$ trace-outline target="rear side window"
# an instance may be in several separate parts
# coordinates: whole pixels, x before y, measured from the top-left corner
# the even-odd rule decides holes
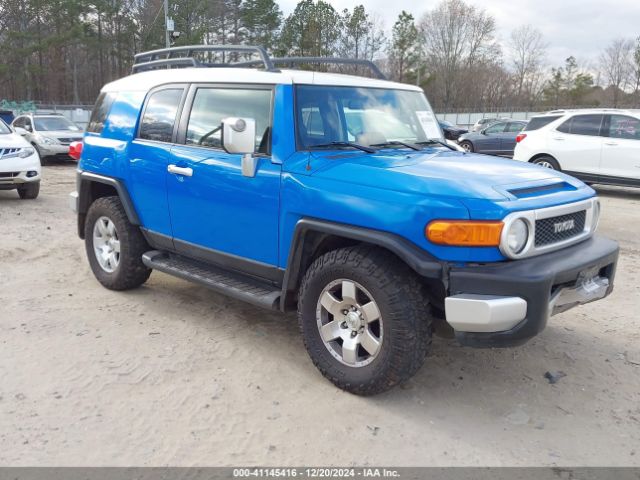
[[[558,127],[557,130],[564,133],[568,133],[578,135],[593,136],[597,136],[600,134],[600,130],[604,115],[577,115],[571,118]]]
[[[148,100],[140,126],[139,133],[139,138],[144,139],[162,142],[171,142],[176,118],[183,92],[183,89],[176,88],[157,91],[151,94]]]
[[[110,109],[116,97],[116,94],[111,92],[107,93],[103,92],[99,96],[94,106],[87,128],[87,132],[101,133],[104,127]]]
[[[608,136],[613,138],[640,140],[640,119],[622,115],[611,115],[608,130]]]
[[[560,118],[560,116],[543,116],[541,117],[534,117],[530,119],[530,120],[524,129],[524,131],[532,131],[537,130],[543,127]]]

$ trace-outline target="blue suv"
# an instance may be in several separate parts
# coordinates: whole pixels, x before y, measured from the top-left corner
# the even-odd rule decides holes
[[[271,58],[260,47],[196,46],[158,50],[137,55],[133,73],[102,88],[82,143],[76,187],[71,198],[92,271],[103,286],[117,291],[139,287],[156,270],[189,280],[258,306],[284,312],[297,309],[298,321],[308,353],[319,370],[338,387],[363,396],[384,391],[413,375],[422,366],[434,332],[455,337],[463,346],[506,347],[522,344],[542,330],[550,316],[611,293],[618,254],[617,243],[594,234],[601,208],[592,188],[560,172],[504,159],[462,152],[448,145],[421,89],[376,78],[297,70],[296,65],[335,62],[360,71],[369,66],[381,78],[374,64],[339,59]],[[237,63],[223,65],[202,60],[224,52]],[[243,61],[249,51],[260,55],[260,61]]]

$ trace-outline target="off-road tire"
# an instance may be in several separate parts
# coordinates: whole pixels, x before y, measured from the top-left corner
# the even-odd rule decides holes
[[[40,182],[38,181],[36,182],[32,182],[28,183],[23,186],[18,187],[17,191],[21,199],[35,199],[38,197],[40,189]]]
[[[460,145],[465,151],[471,152],[474,152],[474,148],[473,144],[469,141],[465,141],[467,140],[460,142],[459,146]],[[465,147],[466,144],[466,149]]]
[[[423,364],[431,344],[432,330],[430,308],[425,296],[423,288],[416,275],[409,267],[387,251],[373,246],[353,246],[332,251],[316,259],[306,272],[301,284],[298,305],[298,319],[305,346],[313,362],[323,375],[341,389],[360,395],[374,395],[390,389],[414,375]],[[347,279],[357,282],[368,290],[377,304],[383,321],[383,338],[379,352],[372,362],[362,367],[354,367],[343,364],[332,355],[321,338],[316,317],[316,313],[319,297],[326,286],[338,279]]]
[[[98,281],[105,287],[111,290],[121,291],[135,288],[145,283],[152,271],[142,263],[142,255],[150,249],[139,228],[130,223],[120,200],[117,196],[101,197],[93,202],[87,213],[85,224],[85,246],[91,268]],[[101,217],[108,217],[115,225],[120,243],[120,258],[117,268],[111,273],[104,270],[99,264],[94,251],[93,242],[93,231],[95,223]]]
[[[532,165],[533,164],[539,165],[546,162],[547,163],[551,166],[553,170],[561,171],[561,168],[559,164],[556,159],[550,156],[544,155],[546,156],[541,156],[531,161]],[[548,168],[550,167],[546,167],[544,168]]]

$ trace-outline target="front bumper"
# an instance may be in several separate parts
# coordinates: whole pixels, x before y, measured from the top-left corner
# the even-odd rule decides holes
[[[604,298],[612,291],[619,249],[617,243],[605,238],[595,236],[585,241],[558,251],[526,259],[489,264],[451,268],[449,274],[449,297],[445,298],[445,310],[447,321],[454,329],[457,340],[463,345],[477,347],[508,347],[522,344],[543,330],[549,317],[578,305]]]
[[[49,157],[53,156],[60,157],[64,157],[69,156],[69,145],[59,144],[52,144],[38,143],[37,147],[42,157]]]
[[[0,190],[8,190],[16,188],[26,183],[41,181],[41,169],[40,160],[36,152],[34,154],[26,158],[13,157],[0,159]]]

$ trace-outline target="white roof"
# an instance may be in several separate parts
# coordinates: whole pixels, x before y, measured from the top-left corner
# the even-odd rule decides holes
[[[583,109],[561,109],[553,110],[542,113],[535,115],[536,117],[541,116],[551,116],[573,114],[597,114],[616,113],[639,114],[640,110],[628,109],[604,108],[585,108]]]
[[[383,80],[340,74],[293,70],[282,70],[278,72],[270,72],[253,69],[241,68],[178,68],[147,71],[131,75],[112,82],[104,86],[102,91],[147,91],[157,86],[172,83],[194,83],[203,82],[254,84],[303,84],[365,87],[422,91],[420,87]]]

